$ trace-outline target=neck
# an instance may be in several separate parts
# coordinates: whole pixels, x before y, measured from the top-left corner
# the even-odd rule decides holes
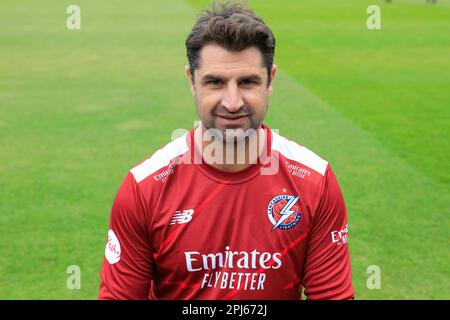
[[[247,136],[240,141],[228,142],[229,143],[212,136],[201,124],[195,129],[194,136],[194,146],[202,153],[202,160],[209,165],[221,170],[228,171],[241,171],[258,162],[258,159],[264,150],[266,142],[266,137],[265,130],[260,126],[258,129]]]

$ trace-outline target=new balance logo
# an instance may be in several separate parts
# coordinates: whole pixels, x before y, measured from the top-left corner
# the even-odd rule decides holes
[[[190,222],[192,219],[192,218],[194,211],[193,209],[187,209],[189,210],[177,211],[175,212],[170,222],[170,225],[177,224],[182,224]]]

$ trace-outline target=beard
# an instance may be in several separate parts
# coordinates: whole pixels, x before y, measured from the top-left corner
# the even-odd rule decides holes
[[[261,115],[256,114],[251,108],[244,104],[237,112],[231,113],[223,106],[218,106],[212,109],[208,116],[201,118],[203,127],[208,130],[215,139],[222,140],[224,144],[235,144],[239,142],[243,142],[245,140],[259,129],[264,119],[265,112]]]

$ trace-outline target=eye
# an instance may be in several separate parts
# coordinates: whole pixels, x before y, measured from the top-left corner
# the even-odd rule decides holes
[[[256,81],[248,79],[245,79],[241,81],[241,84],[246,86],[251,85],[257,84],[256,83]]]
[[[218,85],[220,84],[220,80],[218,79],[214,79],[206,81],[206,84],[209,85]]]

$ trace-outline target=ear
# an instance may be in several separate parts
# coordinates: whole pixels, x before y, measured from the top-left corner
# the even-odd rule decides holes
[[[195,96],[195,91],[193,75],[191,74],[189,65],[186,65],[185,68],[185,72],[189,80],[190,87],[192,95]]]
[[[269,94],[269,96],[271,96],[273,91],[273,85],[276,75],[277,70],[277,66],[274,64],[273,64],[271,72],[271,81],[268,88]]]

